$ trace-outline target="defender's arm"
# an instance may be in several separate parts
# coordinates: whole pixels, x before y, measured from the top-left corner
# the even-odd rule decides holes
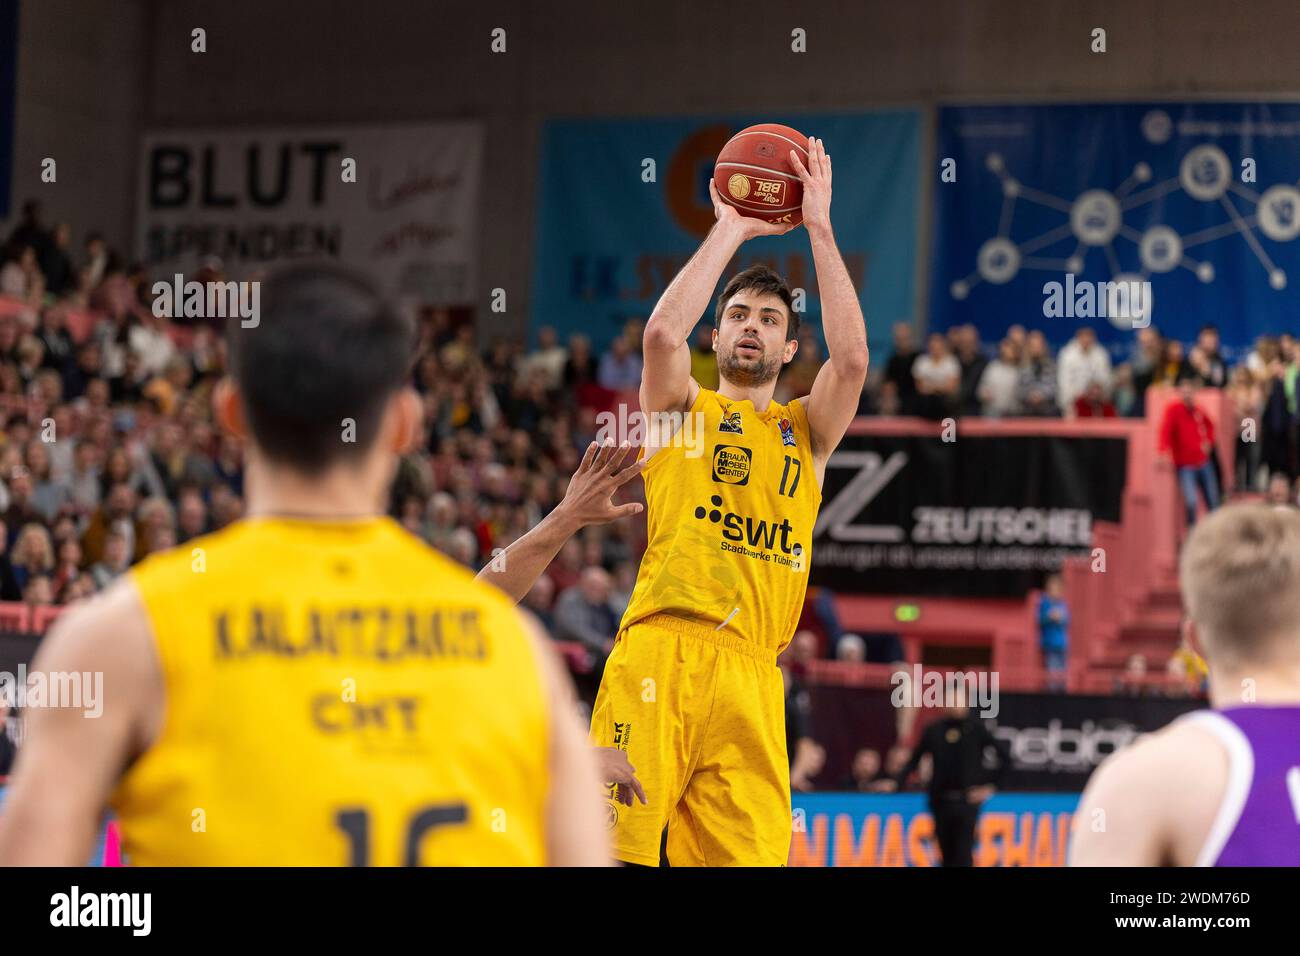
[[[616,490],[641,472],[644,463],[637,460],[623,467],[632,449],[627,444],[617,447],[612,444],[599,446],[594,441],[589,446],[560,503],[532,529],[507,547],[503,553],[494,557],[477,575],[478,580],[499,588],[518,604],[549,565],[566,541],[576,532],[587,525],[604,523],[639,513],[644,507],[639,503],[613,505],[612,496]]]

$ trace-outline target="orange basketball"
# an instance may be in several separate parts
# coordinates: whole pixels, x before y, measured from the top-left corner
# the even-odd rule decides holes
[[[797,225],[802,222],[802,185],[789,159],[792,148],[806,167],[808,160],[807,137],[792,128],[777,124],[761,124],[741,130],[724,145],[715,165],[714,180],[720,198],[746,216],[763,219],[768,222]]]

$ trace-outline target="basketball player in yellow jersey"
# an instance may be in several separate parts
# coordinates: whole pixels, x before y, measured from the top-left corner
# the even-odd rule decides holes
[[[0,824],[0,864],[84,864],[107,802],[117,812],[128,862],[145,865],[598,865],[609,859],[594,761],[576,717],[567,680],[508,599],[382,517],[398,453],[418,436],[420,401],[405,385],[415,349],[414,325],[388,308],[368,281],[332,266],[298,266],[263,281],[259,325],[230,330],[232,378],[219,385],[214,401],[223,425],[247,436],[247,520],[145,561],[97,599],[66,612],[42,645],[35,671],[103,674],[105,706],[98,720],[71,709],[29,709],[30,735],[19,757]]]
[[[721,382],[717,392],[703,388],[690,377],[689,337],[727,264],[747,238],[781,233],[789,229],[742,217],[713,194],[716,222],[704,243],[664,293],[645,328],[641,410],[657,422],[680,420],[681,430],[670,435],[652,428],[644,466],[649,544],[592,712],[594,743],[625,749],[645,784],[649,805],[625,807],[609,802],[616,856],[627,863],[657,866],[665,823],[669,865],[784,865],[788,855],[791,827],[783,684],[775,658],[790,640],[803,602],[824,466],[856,412],[868,362],[866,331],[856,293],[835,243],[830,223],[831,163],[820,140],[810,139],[807,169],[793,156],[804,187],[803,212],[815,263],[829,357],[808,395],[781,406],[771,400],[779,371],[797,349],[798,322],[785,281],[764,266],[751,267],[730,280],[717,300],[713,338]]]

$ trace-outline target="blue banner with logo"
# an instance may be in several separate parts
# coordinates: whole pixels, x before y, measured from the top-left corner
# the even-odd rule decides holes
[[[778,115],[620,120],[561,120],[549,122],[544,131],[538,192],[539,209],[532,294],[532,329],[553,325],[563,338],[581,331],[602,347],[632,318],[646,319],[663,290],[698,247],[714,219],[707,188],[719,150],[734,133],[756,123],[781,123],[824,140],[834,163],[832,218],[838,242],[863,303],[872,347],[886,348],[893,321],[913,321],[920,121],[917,110],[896,110],[860,114]],[[806,230],[797,229],[783,237],[754,239],[739,250],[737,269],[762,260],[777,269],[793,287],[806,290],[805,322],[820,327],[820,304]],[[654,181],[646,181],[647,160],[654,160]]]
[[[936,866],[942,864],[932,818],[925,794],[793,793],[793,830],[789,865],[818,867],[885,866]],[[995,795],[983,805],[977,824],[973,860],[976,866],[1061,866],[1066,865],[1071,822],[1079,801],[1078,794],[1034,794],[1008,793]]]
[[[18,0],[0,0],[0,220],[10,216],[14,139],[14,120],[16,96],[16,68],[18,41]]]
[[[1013,323],[1043,330],[1052,343],[1063,344],[1080,324],[1092,325],[1111,349],[1127,346],[1137,328],[1148,321],[1167,336],[1190,342],[1203,324],[1218,324],[1228,354],[1244,349],[1260,334],[1276,334],[1293,326],[1295,291],[1300,279],[1300,103],[1195,102],[950,107],[938,110],[929,303],[930,327],[941,331],[955,324],[975,323],[985,341],[997,341]],[[1106,283],[1149,282],[1150,309],[1110,318],[1098,315],[1095,296]],[[1045,315],[1048,282],[1067,290],[1065,314]]]

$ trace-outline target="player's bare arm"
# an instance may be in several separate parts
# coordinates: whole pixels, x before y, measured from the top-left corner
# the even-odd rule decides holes
[[[809,233],[822,308],[823,326],[829,357],[814,381],[811,394],[802,400],[808,417],[818,481],[822,482],[826,462],[856,415],[869,361],[865,322],[856,290],[836,244],[830,218],[832,183],[831,161],[821,140],[810,136],[807,167],[791,149],[791,161],[800,177],[803,187],[803,222]]]
[[[750,238],[785,234],[791,227],[740,215],[734,208],[721,201],[711,180],[710,190],[716,221],[703,243],[664,292],[647,322],[643,339],[643,372],[640,393],[641,410],[644,414],[681,412],[689,408],[698,394],[699,386],[690,376],[689,336],[708,306],[719,279],[741,245]],[[647,458],[655,449],[648,445],[646,451]]]
[[[1109,757],[1092,776],[1076,811],[1069,860],[1070,866],[1193,866],[1211,830],[1227,782],[1228,756],[1212,734],[1200,728],[1179,723],[1148,736]]]
[[[89,861],[108,797],[130,762],[147,748],[160,730],[163,701],[162,679],[144,610],[134,586],[122,579],[96,599],[68,609],[41,644],[31,672],[103,675],[102,712],[96,717],[87,716],[81,707],[35,707],[24,710],[28,732],[14,769],[0,825],[0,866],[84,866]]]
[[[549,866],[611,866],[612,862],[596,757],[578,720],[576,699],[571,681],[560,663],[545,634],[533,619],[523,618],[538,658],[548,701],[550,732],[549,778],[551,787],[546,806],[547,862]]]
[[[501,589],[517,603],[523,598],[572,535],[585,526],[605,523],[640,513],[644,506],[637,502],[614,505],[612,497],[616,491],[641,472],[644,462],[627,459],[634,456],[635,450],[625,443],[620,447],[608,442],[603,446],[593,442],[588,447],[559,504],[530,531],[511,544],[478,573],[477,580]]]

